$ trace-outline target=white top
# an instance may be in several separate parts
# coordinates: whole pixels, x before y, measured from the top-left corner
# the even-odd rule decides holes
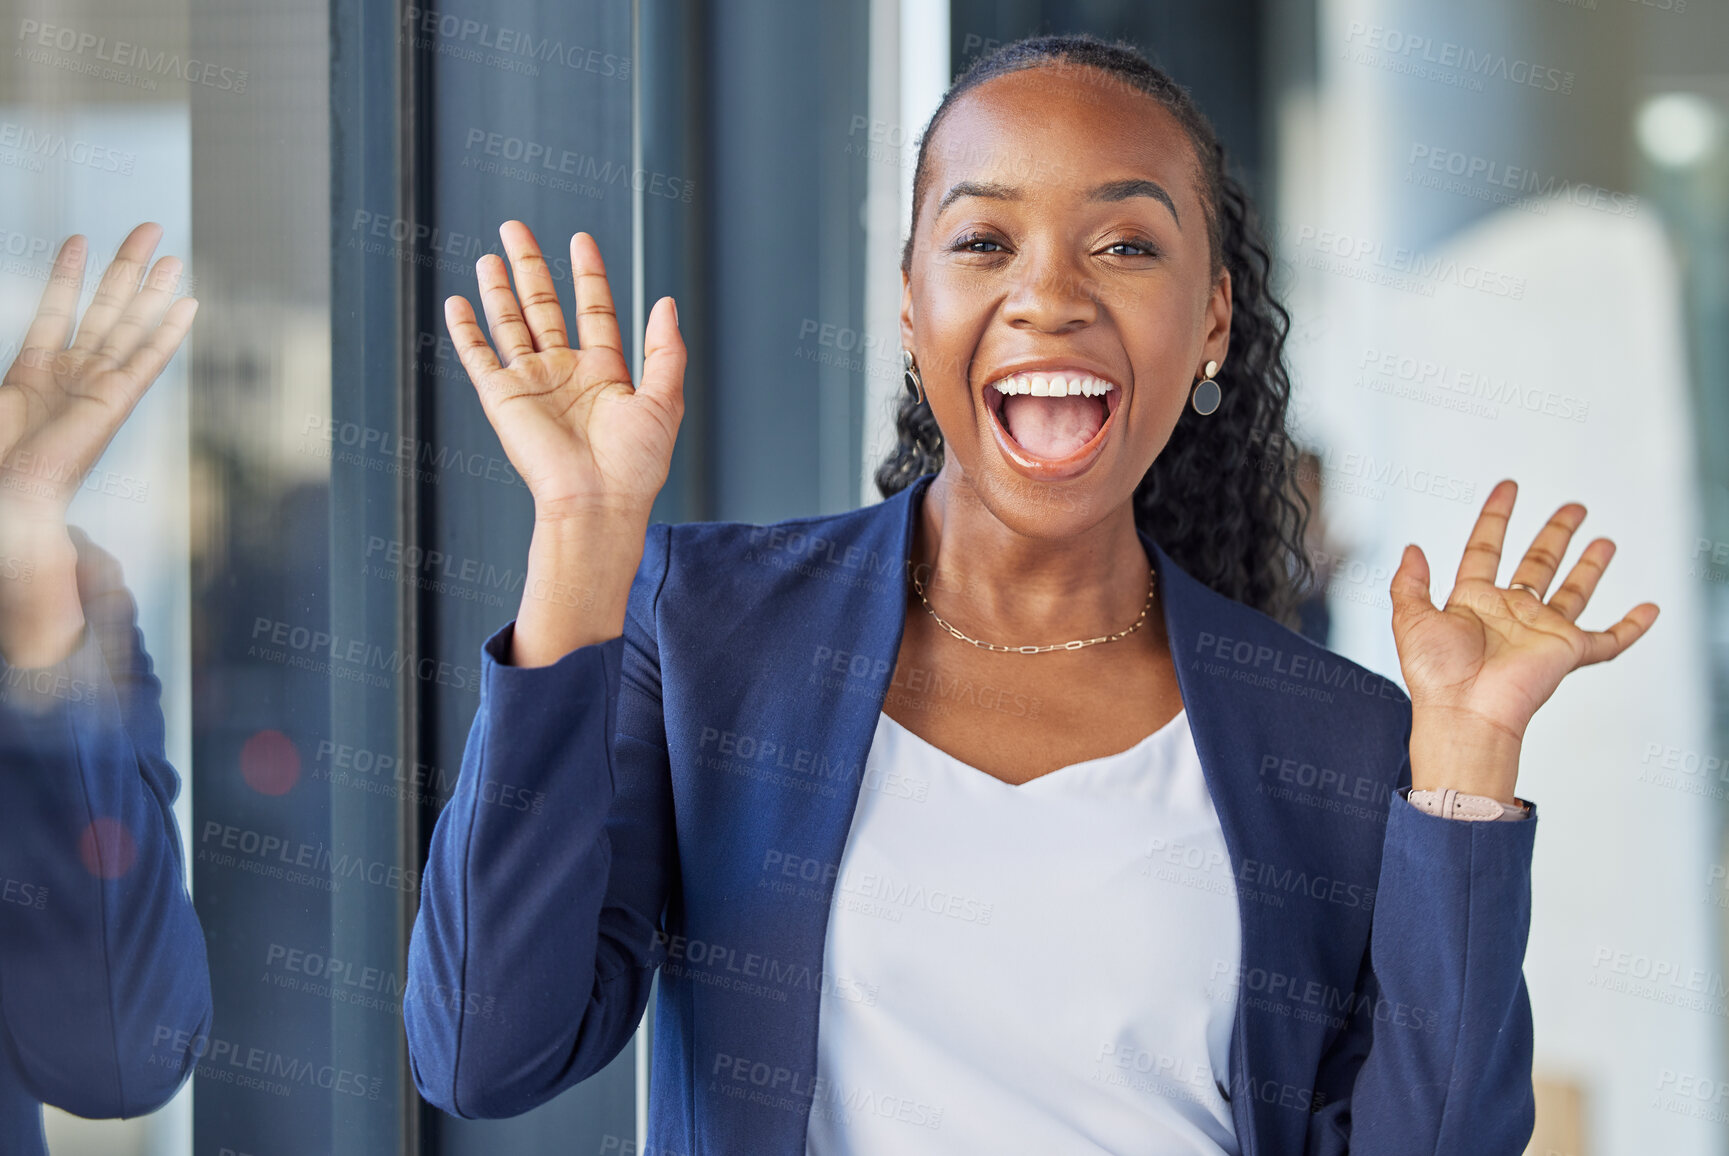
[[[879,717],[837,879],[826,939],[816,1081],[806,1156],[924,1156],[1110,1153],[1114,1156],[1239,1156],[1230,1110],[1215,1081],[1227,1088],[1241,938],[1236,893],[1228,856],[1184,712],[1128,750],[1064,767],[1016,787],[951,757],[885,715]]]

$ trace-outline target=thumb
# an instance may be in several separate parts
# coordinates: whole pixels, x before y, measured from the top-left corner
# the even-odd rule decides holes
[[[1416,619],[1435,611],[1430,594],[1430,569],[1423,551],[1416,544],[1408,544],[1402,552],[1400,562],[1391,579],[1389,594],[1392,604],[1393,627],[1396,633]]]
[[[687,360],[687,350],[678,327],[676,305],[671,297],[663,297],[652,307],[645,329],[644,359],[641,382],[637,392],[652,398],[673,414],[683,414],[683,383]]]

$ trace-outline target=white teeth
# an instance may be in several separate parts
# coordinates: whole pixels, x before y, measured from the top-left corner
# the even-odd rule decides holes
[[[1115,388],[1111,383],[1090,375],[1072,374],[1016,374],[993,383],[993,388],[1004,394],[1029,394],[1033,396],[1063,397],[1076,395],[1101,396]]]

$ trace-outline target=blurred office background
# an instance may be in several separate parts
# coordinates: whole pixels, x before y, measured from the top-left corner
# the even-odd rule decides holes
[[[210,854],[230,828],[414,868],[454,773],[476,698],[459,674],[515,607],[531,511],[443,337],[441,299],[474,290],[473,263],[510,216],[528,221],[552,255],[577,228],[600,239],[627,335],[659,294],[675,294],[692,353],[685,424],[658,518],[766,521],[870,503],[899,385],[899,264],[917,136],[950,77],[999,43],[1036,32],[1084,31],[1131,40],[1197,93],[1263,209],[1292,319],[1293,433],[1312,454],[1307,481],[1326,513],[1309,546],[1326,582],[1305,626],[1342,652],[1396,679],[1385,586],[1406,541],[1424,546],[1440,599],[1488,487],[1510,475],[1522,486],[1509,541],[1523,544],[1562,501],[1588,505],[1584,536],[1611,535],[1620,549],[1586,619],[1600,627],[1647,598],[1664,616],[1627,657],[1569,679],[1528,735],[1521,791],[1542,806],[1528,974],[1537,1027],[1540,1156],[1717,1156],[1729,1150],[1723,802],[1729,791],[1729,7],[1714,0],[832,0],[596,0],[590,3],[139,0],[7,0],[0,93],[0,354],[12,359],[59,240],[77,230],[93,239],[86,290],[133,223],[158,220],[203,305],[190,342],[110,450],[74,514],[124,565],[161,672],[195,898],[209,941],[219,1040],[366,1078],[377,1097],[336,1095],[311,1083],[250,1089],[208,1065],[162,1113],[123,1124],[49,1115],[54,1153],[632,1153],[642,1124],[646,1037],[599,1077],[517,1121],[456,1122],[415,1097],[395,1010],[416,894],[402,887],[292,884]],[[296,639],[362,639],[384,662],[351,665]]]

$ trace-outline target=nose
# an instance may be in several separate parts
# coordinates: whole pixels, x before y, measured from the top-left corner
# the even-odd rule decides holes
[[[1027,252],[1020,264],[1019,273],[1002,307],[1005,320],[1016,329],[1050,333],[1064,333],[1093,324],[1098,314],[1097,283],[1078,265],[1060,254]]]

